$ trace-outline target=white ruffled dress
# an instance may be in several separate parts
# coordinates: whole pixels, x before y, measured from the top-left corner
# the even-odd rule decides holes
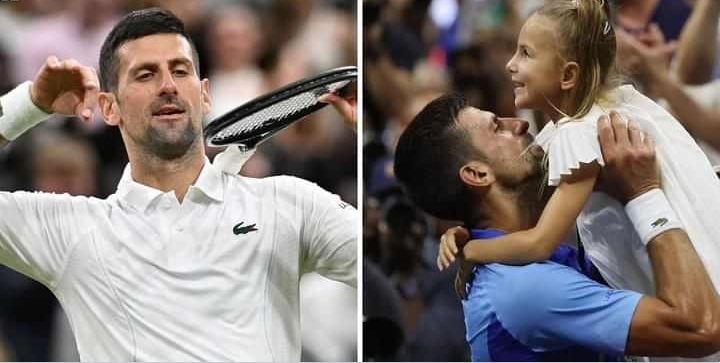
[[[713,281],[716,290],[720,291],[720,196],[720,183],[709,161],[693,139],[676,119],[664,109],[628,85],[624,85],[613,91],[617,103],[611,108],[623,115],[630,116],[639,123],[641,129],[653,137],[656,145],[656,153],[662,176],[662,187]],[[577,220],[578,232],[588,255],[611,287],[633,290],[652,295],[655,291],[651,265],[645,248],[624,211],[623,205],[602,192],[593,192]],[[568,175],[581,164],[596,161],[604,167],[596,126],[598,117],[611,111],[596,104],[586,116],[575,120],[563,119],[555,123],[549,122],[536,138],[536,142],[548,153],[548,184],[552,186],[558,185],[563,175]]]

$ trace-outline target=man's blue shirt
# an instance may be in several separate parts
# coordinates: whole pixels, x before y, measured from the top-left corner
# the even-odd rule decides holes
[[[642,295],[636,292],[612,289],[591,279],[590,264],[586,261],[578,262],[576,249],[562,244],[547,261],[520,266],[497,264],[478,265],[474,267],[472,279],[468,284],[468,299],[463,301],[467,338],[471,351],[473,361],[583,361],[616,360],[623,356],[633,314]],[[501,236],[505,232],[489,229],[471,231],[472,239],[486,239]]]

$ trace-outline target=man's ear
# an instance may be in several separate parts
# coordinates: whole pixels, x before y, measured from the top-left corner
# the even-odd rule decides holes
[[[118,126],[120,122],[121,118],[119,112],[116,99],[113,93],[109,92],[100,92],[98,95],[98,100],[99,106],[106,124],[112,126]]]
[[[570,90],[576,86],[578,81],[580,69],[578,63],[574,62],[575,61],[570,61],[565,64],[562,74],[561,87],[562,90]]]
[[[487,188],[495,182],[495,177],[493,171],[488,164],[477,161],[471,161],[462,166],[459,171],[459,175],[462,181],[470,188]]]
[[[211,105],[212,104],[209,89],[209,81],[206,77],[205,79],[201,80],[201,89],[203,104],[203,115],[207,115],[210,111]]]

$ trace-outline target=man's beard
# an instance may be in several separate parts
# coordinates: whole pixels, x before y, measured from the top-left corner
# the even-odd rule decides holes
[[[547,202],[552,194],[551,189],[544,185],[546,182],[543,171],[532,174],[532,175],[516,185],[514,189],[516,193],[517,203],[522,211],[527,213],[526,217],[536,221],[539,217]]]
[[[134,140],[146,153],[167,161],[179,159],[186,155],[199,138],[199,131],[194,125],[193,120],[188,120],[184,128],[177,130],[162,130],[149,123],[144,133],[140,138]]]
[[[552,194],[553,188],[548,188],[544,170],[542,166],[542,161],[537,160],[532,170],[528,175],[521,179],[499,175],[497,177],[497,182],[505,189],[511,192],[515,198],[520,210],[524,213],[524,217],[532,219],[533,223],[536,222]]]

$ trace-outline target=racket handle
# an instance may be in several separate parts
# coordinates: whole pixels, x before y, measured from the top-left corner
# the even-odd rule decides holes
[[[226,149],[217,155],[212,163],[224,172],[231,174],[238,174],[244,164],[254,155],[256,148],[250,148],[249,150],[243,151],[237,145],[229,145]]]

